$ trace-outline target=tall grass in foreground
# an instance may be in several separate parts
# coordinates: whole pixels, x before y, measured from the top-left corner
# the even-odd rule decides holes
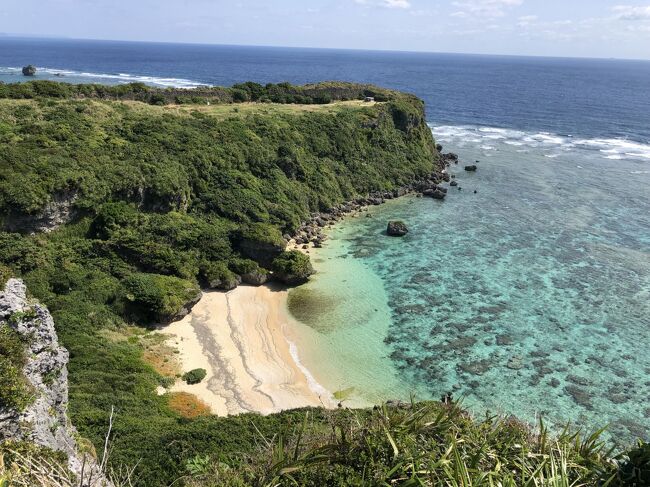
[[[227,461],[212,461],[207,457],[198,457],[188,462],[188,477],[182,480],[190,487],[303,485],[308,486],[371,486],[526,487],[639,486],[646,484],[625,481],[620,474],[618,463],[601,438],[602,430],[586,436],[566,430],[556,436],[551,436],[542,421],[536,429],[513,418],[488,417],[478,422],[455,403],[420,403],[378,407],[371,411],[340,410],[331,412],[325,422],[317,421],[307,411],[303,422],[290,437],[263,438],[259,453],[250,456],[236,468],[230,467]]]
[[[66,455],[31,443],[10,441],[0,445],[0,487],[134,487],[134,468],[122,468],[108,473],[104,462],[97,464],[89,461],[90,457],[86,453],[82,455],[81,473],[77,476],[68,468]]]
[[[535,429],[511,417],[486,417],[481,420],[474,419],[455,402],[386,405],[369,410],[340,409],[335,411],[305,410],[302,420],[288,435],[277,435],[269,438],[260,433],[257,451],[223,453],[220,457],[194,456],[186,462],[187,476],[169,480],[169,486],[206,487],[344,486],[545,487],[650,487],[650,444],[641,442],[637,447],[616,457],[601,438],[602,430],[586,435],[566,429],[558,435],[551,436],[542,421]],[[66,468],[64,459],[55,453],[11,444],[0,445],[0,487],[98,487],[101,483],[89,484],[74,478]],[[136,467],[117,472],[111,480],[115,487],[147,486],[146,482],[138,482]]]

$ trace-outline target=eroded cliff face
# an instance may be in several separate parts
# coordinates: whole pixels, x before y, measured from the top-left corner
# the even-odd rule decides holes
[[[28,299],[25,285],[19,279],[9,279],[4,289],[0,294],[0,323],[7,324],[17,332],[25,343],[27,360],[23,372],[32,389],[33,400],[24,410],[20,411],[0,405],[0,442],[8,440],[18,440],[27,441],[64,453],[68,456],[68,466],[75,475],[85,477],[80,485],[96,487],[112,485],[100,474],[98,464],[91,455],[81,453],[76,440],[77,432],[71,424],[67,415],[68,399],[68,379],[67,366],[69,355],[66,349],[59,344],[52,317],[45,307]]]
[[[78,196],[77,191],[67,191],[53,194],[49,202],[39,211],[34,214],[26,214],[18,212],[10,212],[4,216],[2,228],[10,232],[15,232],[31,234],[36,233],[48,233],[69,222],[74,218],[75,214],[74,203]]]

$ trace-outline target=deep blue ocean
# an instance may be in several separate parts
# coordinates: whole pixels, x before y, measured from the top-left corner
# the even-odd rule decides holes
[[[8,38],[0,38],[0,82],[23,81],[19,67],[31,63],[40,68],[37,77],[73,82],[122,83],[136,80],[160,86],[230,85],[241,81],[305,83],[331,79],[366,82],[411,92],[426,100],[427,118],[437,141],[479,167],[477,173],[465,173],[461,165],[450,168],[463,190],[451,188],[444,203],[423,198],[404,198],[372,210],[370,218],[350,218],[332,231],[330,243],[314,262],[320,273],[299,291],[321,306],[321,313],[308,321],[314,349],[302,360],[329,390],[349,390],[354,399],[371,402],[390,396],[438,397],[451,390],[474,410],[513,413],[532,422],[541,415],[557,426],[568,420],[587,429],[609,423],[612,437],[622,441],[649,435],[650,427],[650,62],[330,50]],[[402,218],[412,231],[404,239],[390,239],[383,234],[387,219]]]
[[[325,80],[342,80],[373,83],[414,93],[425,100],[429,119],[436,124],[481,125],[593,137],[628,137],[640,142],[650,143],[650,62],[445,54],[203,45],[10,38],[0,36],[0,80],[7,82],[22,80],[20,67],[30,63],[47,70],[38,77],[64,73],[62,80],[113,83],[138,80],[160,85],[195,86],[201,84],[229,86],[242,81],[307,83]]]

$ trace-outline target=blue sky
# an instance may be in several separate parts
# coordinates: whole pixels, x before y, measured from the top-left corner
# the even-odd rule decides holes
[[[480,53],[633,58],[650,59],[650,1],[560,0],[216,0],[1,0],[0,5],[0,32],[83,38],[260,45],[348,48]]]

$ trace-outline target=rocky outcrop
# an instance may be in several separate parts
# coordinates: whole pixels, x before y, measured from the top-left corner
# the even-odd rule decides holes
[[[16,212],[10,212],[4,219],[4,227],[7,231],[32,234],[30,233],[50,232],[62,225],[71,221],[75,217],[74,203],[78,195],[76,192],[60,192],[53,195],[51,199],[38,213],[32,214],[28,214]]]
[[[286,249],[286,242],[265,242],[257,239],[245,238],[239,243],[239,249],[242,255],[257,262],[264,267],[270,267],[274,259],[280,255]]]
[[[267,282],[268,278],[268,274],[265,270],[261,269],[256,269],[241,275],[241,280],[246,284],[254,286],[259,286]]]
[[[421,193],[425,196],[430,197],[434,199],[443,200],[445,197],[447,192],[447,188],[446,188],[440,186],[433,188],[432,188],[425,190]]]
[[[24,66],[22,69],[22,74],[25,76],[34,76],[36,73],[36,67],[30,64],[31,65]]]
[[[190,313],[193,307],[202,299],[203,293],[199,288],[190,290],[193,291],[187,300],[180,309],[174,314],[167,317],[162,317],[161,322],[171,322],[176,321],[181,319]],[[242,280],[238,280],[236,284],[230,288],[232,289],[237,286]]]
[[[387,235],[392,236],[400,236],[398,237],[404,236],[409,232],[405,224],[401,221],[389,221],[387,227]]]
[[[298,246],[302,246],[311,243],[316,247],[321,247],[327,236],[322,233],[324,229],[340,220],[347,215],[365,211],[370,207],[382,204],[389,200],[411,194],[422,194],[429,191],[433,192],[442,187],[437,185],[445,179],[445,174],[438,170],[422,178],[415,179],[411,182],[393,190],[376,191],[332,207],[326,212],[313,213],[310,218],[299,227],[293,237],[287,235],[283,238]]]
[[[67,350],[59,344],[52,317],[46,308],[27,299],[25,286],[22,281],[10,278],[0,296],[0,323],[6,323],[16,331],[26,342],[27,362],[23,370],[25,377],[33,389],[35,398],[22,412],[0,406],[0,441],[10,440],[24,440],[67,454],[69,468],[79,478],[81,487],[107,487],[112,485],[101,474],[94,458],[87,454],[80,453],[76,440],[77,433],[67,417],[68,395],[67,365],[69,356]]]
[[[441,158],[443,162],[447,165],[452,164],[450,163],[458,164],[459,158],[458,154],[453,153],[449,152],[451,153],[447,153],[441,154]]]
[[[315,272],[308,256],[298,251],[288,251],[283,253],[273,261],[272,269],[273,273],[273,278],[287,285],[292,286],[304,283]]]

